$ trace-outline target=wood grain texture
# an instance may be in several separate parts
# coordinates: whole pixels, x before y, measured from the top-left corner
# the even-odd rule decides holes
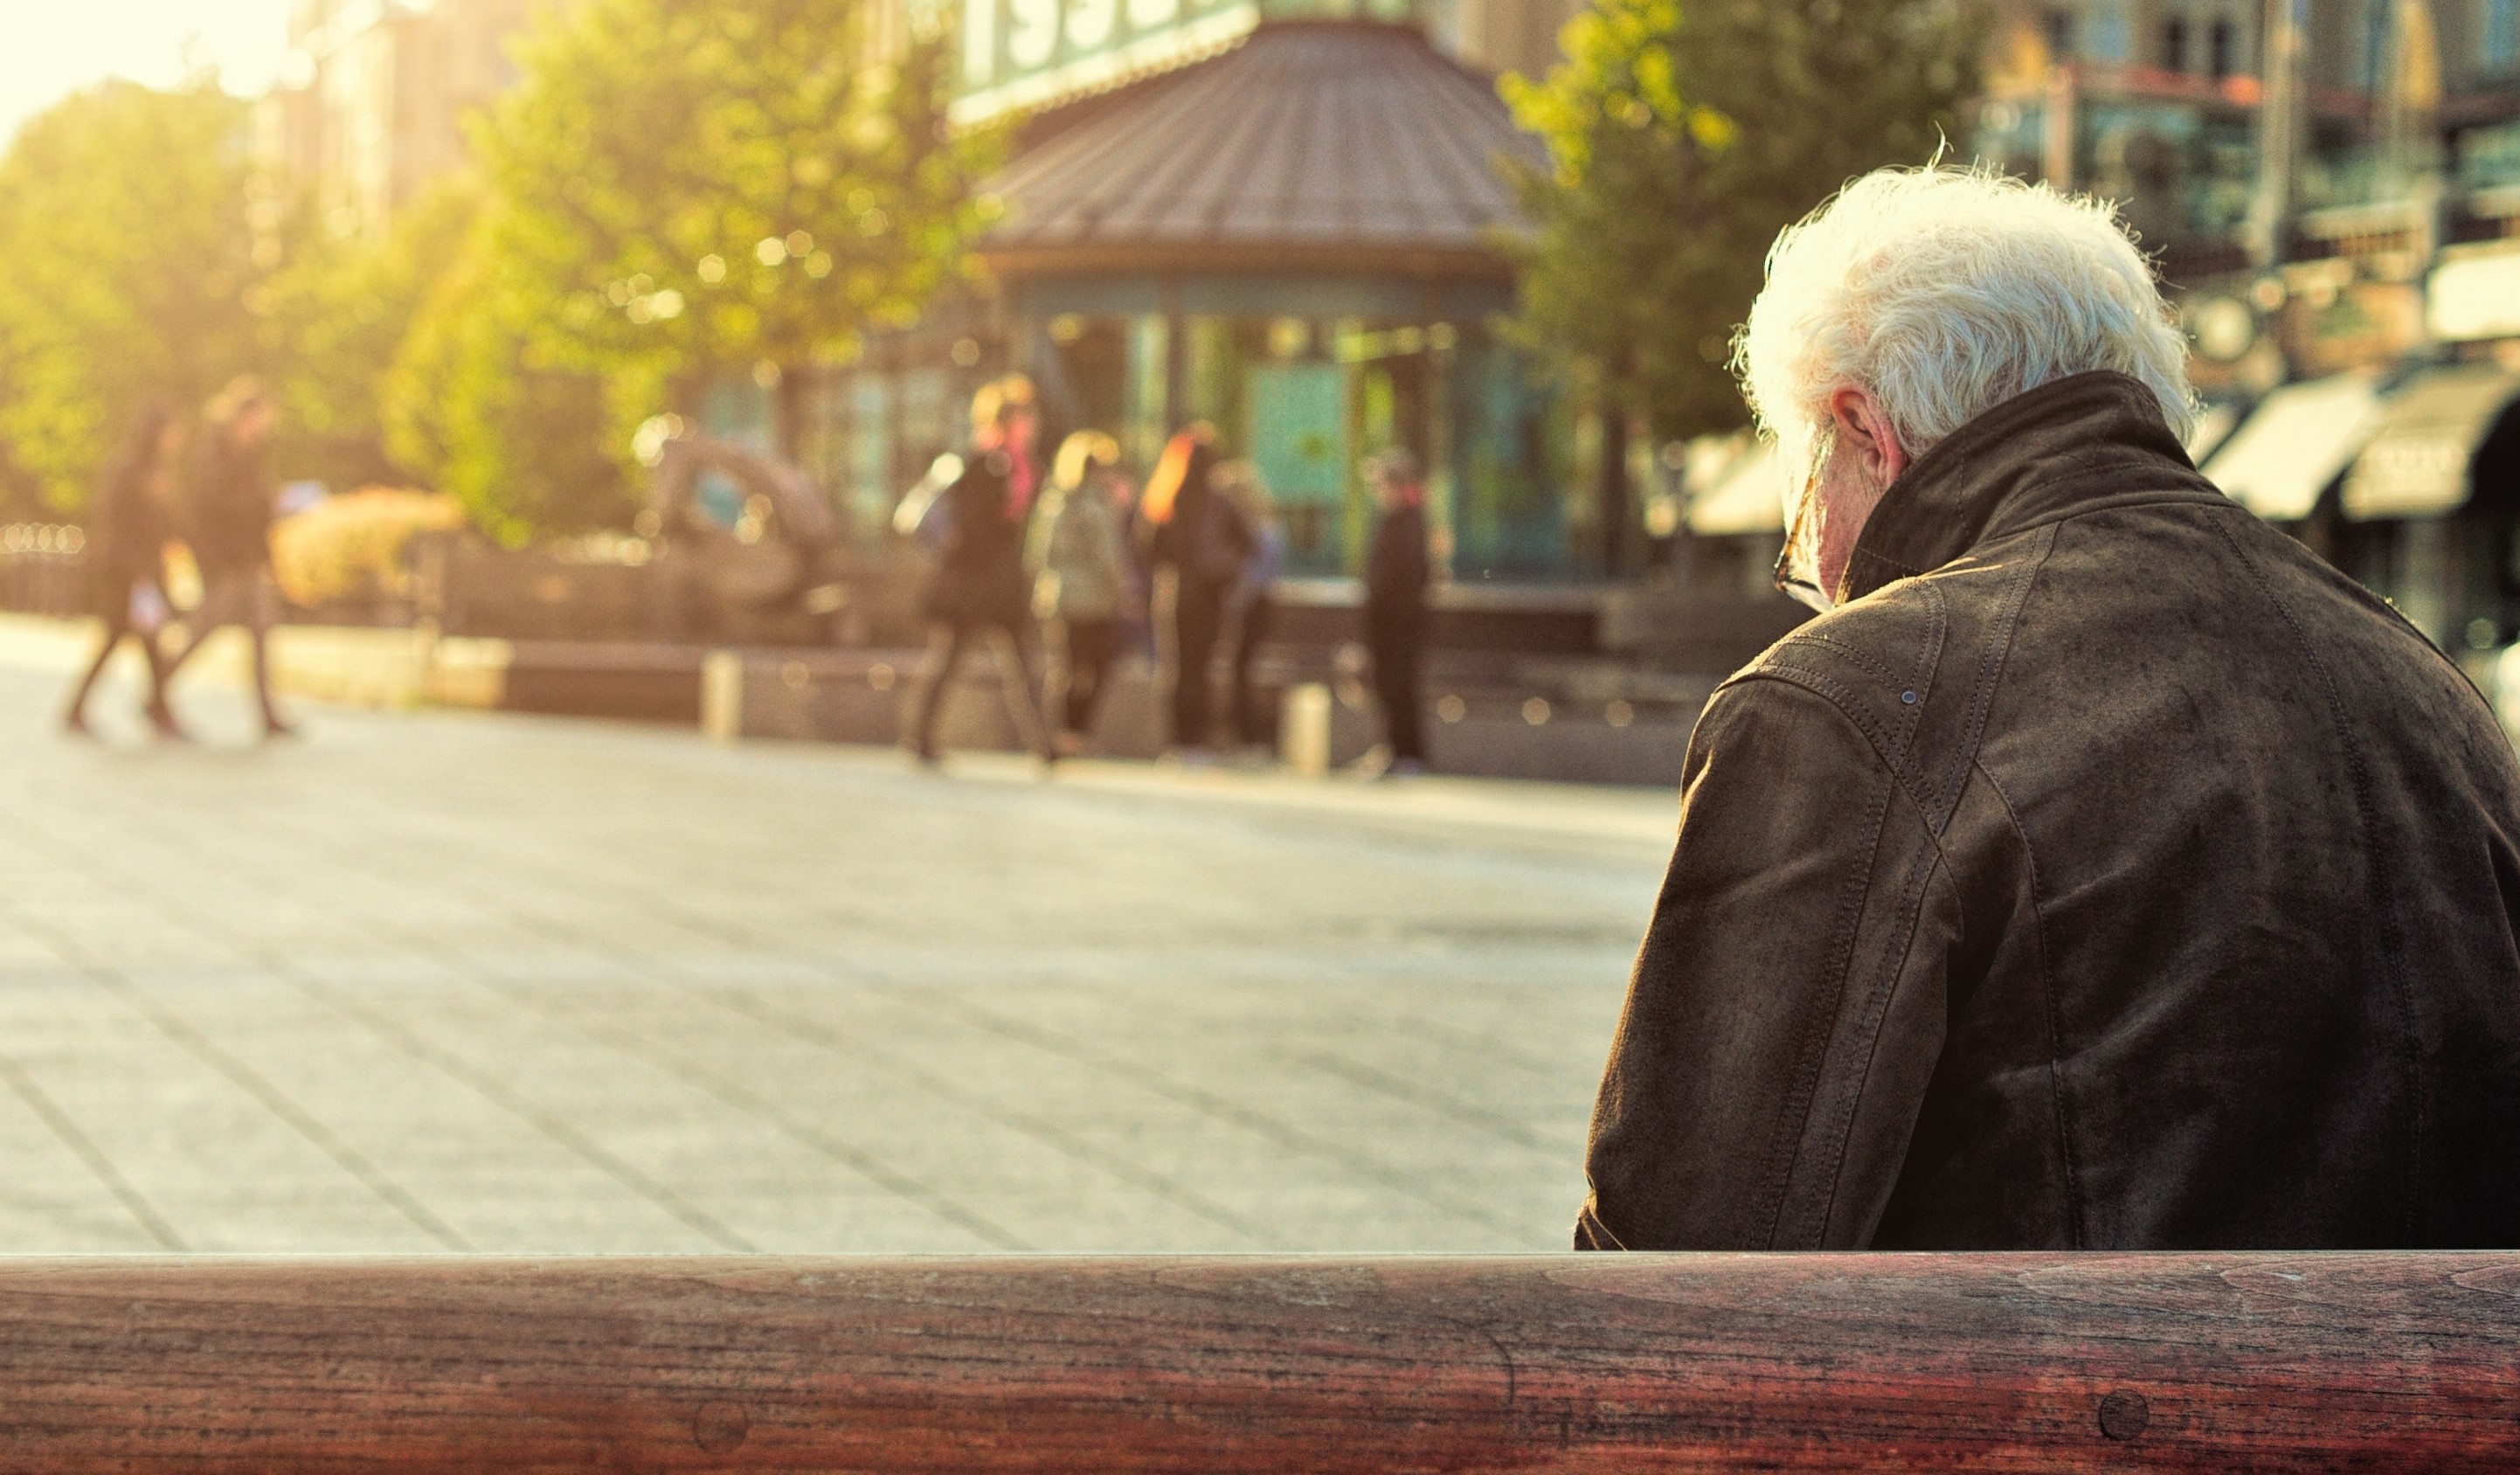
[[[1114,1258],[0,1262],[0,1468],[15,1471],[836,1471],[1348,1472],[1906,1468],[2040,1469],[2512,1469],[2520,1454],[2520,1253],[2296,1255],[1934,1256],[1594,1256],[1369,1259]]]

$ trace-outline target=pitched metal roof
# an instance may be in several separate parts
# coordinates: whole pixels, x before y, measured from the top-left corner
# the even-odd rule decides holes
[[[1442,56],[1412,28],[1349,22],[1268,24],[1235,50],[1155,81],[1049,139],[1005,168],[989,187],[1007,212],[981,243],[981,252],[1002,275],[1022,276],[1088,272],[1332,270],[1407,275],[1502,275],[1507,267],[1492,246],[1495,233],[1526,228],[1512,188],[1497,166],[1503,156],[1546,166],[1540,142],[1517,129],[1490,81]]]

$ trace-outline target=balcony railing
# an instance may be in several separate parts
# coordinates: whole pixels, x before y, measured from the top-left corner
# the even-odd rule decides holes
[[[2520,1253],[1345,1258],[0,1261],[0,1447],[9,1469],[151,1471],[604,1471],[1336,1472],[1914,1468],[2221,1470],[2289,1468],[2510,1469],[2520,1460]]]

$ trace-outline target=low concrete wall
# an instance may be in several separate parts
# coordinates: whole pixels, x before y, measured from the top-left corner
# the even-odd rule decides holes
[[[922,660],[918,650],[710,650],[685,646],[440,638],[424,631],[289,625],[273,632],[274,682],[285,694],[382,709],[436,705],[705,726],[714,736],[877,745],[899,742]],[[1677,783],[1689,731],[1712,682],[1662,679],[1653,696],[1629,701],[1598,692],[1543,699],[1465,672],[1429,681],[1426,732],[1433,769],[1463,776],[1662,786]],[[1121,662],[1100,711],[1092,749],[1101,756],[1148,760],[1165,751],[1166,720],[1156,677],[1143,657]],[[941,713],[939,739],[949,749],[1012,751],[1017,747],[994,660],[984,652],[968,657]],[[26,616],[0,616],[0,656],[68,669],[94,648],[92,624]],[[1353,765],[1380,740],[1379,720],[1366,690],[1352,679],[1331,679],[1327,750],[1329,767]],[[241,631],[222,631],[202,650],[184,680],[241,684],[249,679],[249,646]],[[719,674],[713,685],[702,674],[713,658]]]
[[[1710,678],[1679,699],[1642,708],[1623,700],[1548,701],[1514,693],[1428,687],[1427,737],[1431,766],[1438,772],[1468,776],[1648,785],[1675,785],[1698,707],[1715,683]],[[920,673],[916,651],[726,652],[704,724],[715,736],[871,744],[899,742]],[[1163,752],[1165,723],[1156,679],[1142,659],[1120,666],[1099,713],[1094,749],[1103,756],[1149,759]],[[940,714],[939,739],[946,748],[1011,751],[1018,747],[992,659],[968,657]],[[1354,682],[1331,683],[1328,764],[1338,768],[1361,760],[1380,739],[1380,721],[1365,690]]]
[[[387,709],[414,707],[433,699],[431,674],[436,648],[447,644],[411,630],[285,625],[272,631],[270,649],[274,687],[284,693],[346,704]],[[23,615],[4,615],[10,655],[38,664],[71,669],[93,653],[97,622]],[[243,630],[227,629],[213,635],[186,667],[179,681],[244,686],[251,679],[250,642]],[[136,663],[139,657],[127,649],[122,659]]]
[[[698,720],[701,648],[694,647],[522,642],[489,639],[438,637],[424,629],[287,625],[272,631],[270,650],[275,688],[285,695],[386,710],[431,705],[639,719],[688,725]],[[96,622],[0,614],[0,660],[72,671],[94,651]],[[244,632],[230,628],[214,634],[186,668],[181,682],[240,686],[250,682],[250,643]]]

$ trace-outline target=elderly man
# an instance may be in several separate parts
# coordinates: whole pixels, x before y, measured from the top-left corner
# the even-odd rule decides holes
[[[1752,403],[1796,479],[1787,571],[1826,612],[1732,678],[1709,702],[1687,756],[1679,838],[1621,1017],[1593,1125],[1578,1246],[1610,1249],[2501,1246],[2520,1242],[2520,767],[2477,692],[2397,613],[2217,493],[2181,449],[2191,414],[2182,344],[2140,255],[2102,206],[1976,173],[1931,170],[1870,175],[1778,242],[1738,355]]]

